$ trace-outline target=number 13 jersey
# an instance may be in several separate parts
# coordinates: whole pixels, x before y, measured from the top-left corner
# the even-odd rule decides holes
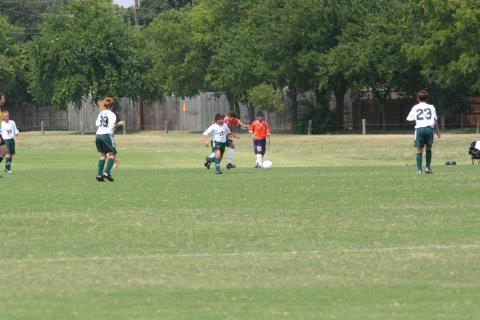
[[[407,117],[407,121],[416,121],[415,129],[416,128],[429,127],[433,128],[435,124],[435,120],[437,120],[437,116],[436,111],[434,106],[424,102],[420,102],[412,108],[410,112]]]
[[[100,112],[98,116],[96,121],[96,125],[98,128],[96,132],[97,135],[107,134],[112,135],[114,134],[116,120],[116,116],[112,111],[108,110],[103,110],[105,111]]]

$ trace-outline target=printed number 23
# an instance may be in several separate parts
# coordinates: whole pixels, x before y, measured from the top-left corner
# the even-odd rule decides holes
[[[427,108],[423,109],[418,109],[417,111],[417,115],[416,119],[420,121],[426,119],[426,120],[430,120],[432,117],[432,113],[430,108]]]

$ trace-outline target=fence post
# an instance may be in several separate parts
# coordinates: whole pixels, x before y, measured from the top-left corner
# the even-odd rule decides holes
[[[123,135],[126,135],[126,123],[124,123],[124,125],[122,127],[122,131]]]
[[[312,120],[309,120],[308,123],[308,127],[307,134],[310,135],[311,135],[312,131]]]
[[[366,135],[366,119],[362,119],[362,135]]]
[[[83,120],[80,120],[80,131],[83,136],[84,134],[84,125]]]
[[[44,133],[44,121],[41,121],[41,130],[43,136]]]
[[[168,124],[168,120],[166,120],[165,123],[165,133],[169,134],[168,133],[169,131]]]

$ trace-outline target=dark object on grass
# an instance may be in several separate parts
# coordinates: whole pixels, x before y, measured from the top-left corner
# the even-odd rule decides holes
[[[452,160],[447,160],[449,161],[446,161],[445,165],[456,165],[456,161]]]
[[[470,146],[468,150],[468,154],[472,155],[471,156],[472,164],[475,164],[475,162],[480,163],[480,149],[479,151],[480,145],[480,141],[473,141],[470,145]]]

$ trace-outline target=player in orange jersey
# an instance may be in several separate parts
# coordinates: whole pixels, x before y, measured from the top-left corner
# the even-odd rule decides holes
[[[266,151],[266,144],[270,145],[270,129],[268,124],[266,120],[265,121],[265,116],[264,112],[260,111],[257,114],[257,119],[250,124],[249,131],[253,135],[254,152],[256,156],[255,168],[261,168],[263,163],[263,157]]]

